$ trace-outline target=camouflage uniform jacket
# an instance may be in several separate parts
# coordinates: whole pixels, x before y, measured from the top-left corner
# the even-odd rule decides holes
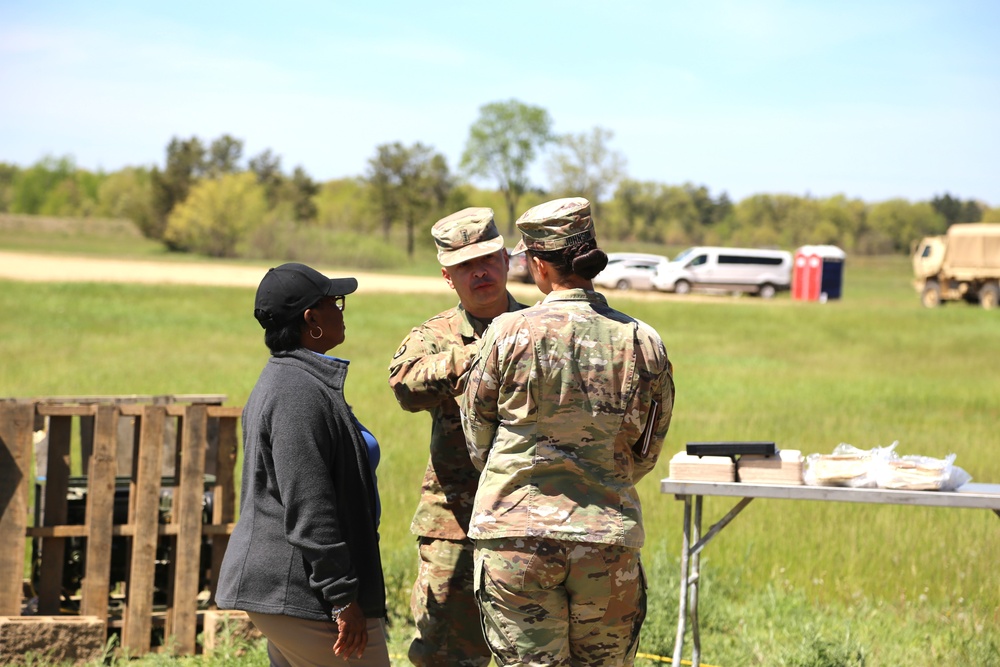
[[[389,383],[400,405],[410,412],[429,411],[432,419],[430,455],[422,485],[422,492],[410,529],[416,535],[441,539],[466,540],[473,500],[479,480],[479,473],[470,460],[461,424],[457,397],[462,391],[467,372],[478,345],[479,335],[464,308],[460,305],[435,316],[413,329],[397,350],[390,365]],[[508,294],[508,310],[517,310],[525,307]]]
[[[603,296],[590,290],[575,289],[552,292],[536,307],[498,317],[485,334],[462,399],[463,423],[472,460],[483,472],[475,501],[469,535],[474,539],[526,536],[640,547],[644,540],[640,502],[634,483],[654,468],[670,423],[674,396],[672,368],[662,341],[653,328],[610,307]]]

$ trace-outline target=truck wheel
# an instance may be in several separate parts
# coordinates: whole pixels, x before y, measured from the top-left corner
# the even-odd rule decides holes
[[[934,308],[941,305],[941,298],[940,287],[937,281],[930,280],[926,282],[921,295],[921,301],[924,306],[928,308]]]
[[[991,309],[996,308],[1000,299],[1000,285],[997,283],[987,283],[980,288],[979,293],[979,299],[981,306],[985,309]]]
[[[675,285],[674,290],[676,294],[689,294],[691,290],[691,284],[684,280],[678,280]]]
[[[758,291],[758,295],[762,298],[767,299],[773,298],[776,294],[776,288],[771,283],[766,283],[761,285]]]

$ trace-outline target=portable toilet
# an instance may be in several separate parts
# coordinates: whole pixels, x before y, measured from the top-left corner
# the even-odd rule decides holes
[[[799,300],[824,302],[828,300],[842,298],[843,265],[847,254],[840,248],[830,245],[809,245],[798,248],[794,255],[794,263],[792,281],[792,299]]]

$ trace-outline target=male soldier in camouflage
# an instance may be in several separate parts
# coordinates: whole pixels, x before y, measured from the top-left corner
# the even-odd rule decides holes
[[[645,579],[639,556],[644,537],[640,504],[635,483],[654,468],[670,423],[674,396],[672,369],[663,342],[653,328],[610,307],[604,297],[593,290],[592,278],[607,265],[607,255],[597,247],[589,202],[581,197],[552,201],[528,210],[515,222],[523,238],[514,252],[526,248],[529,270],[546,298],[536,306],[496,318],[484,337],[461,400],[463,424],[473,461],[482,471],[469,532],[476,544],[475,588],[487,639],[500,665],[563,665],[604,667],[633,664],[645,611]]]
[[[410,530],[418,536],[420,566],[410,599],[417,630],[407,656],[414,665],[483,667],[490,662],[490,652],[485,641],[473,592],[473,545],[466,535],[479,476],[470,459],[460,421],[457,398],[484,330],[497,314],[524,308],[506,290],[508,255],[489,208],[466,208],[439,221],[431,228],[444,280],[457,292],[460,304],[437,315],[412,330],[396,352],[391,363],[389,382],[401,407],[412,412],[427,410],[432,418],[430,456],[422,486],[422,494]]]

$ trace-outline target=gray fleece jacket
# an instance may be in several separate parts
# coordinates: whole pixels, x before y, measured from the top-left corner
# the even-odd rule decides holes
[[[375,516],[375,492],[365,443],[343,394],[348,363],[301,349],[271,355],[244,408],[242,421],[244,450],[240,515],[221,565],[216,601],[220,608],[321,620],[330,618],[331,609],[357,600],[367,618],[385,617],[385,595]]]

